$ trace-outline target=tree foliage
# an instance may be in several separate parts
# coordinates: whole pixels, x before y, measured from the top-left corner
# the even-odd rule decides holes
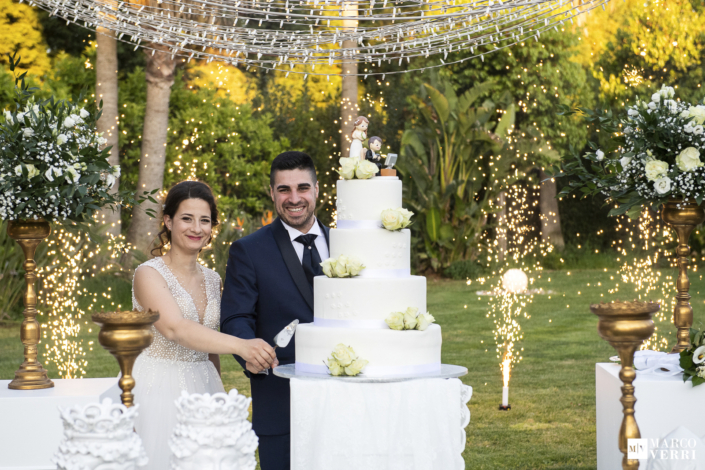
[[[47,52],[47,45],[42,34],[42,29],[36,9],[26,4],[8,0],[0,0],[0,64],[6,65],[10,63],[7,54],[11,55],[15,53],[22,58],[22,71],[27,71],[30,75],[43,76],[50,68],[50,62]]]
[[[510,141],[507,137],[514,124],[515,106],[506,94],[495,102],[488,100],[478,103],[480,97],[493,87],[489,81],[475,86],[460,95],[456,94],[451,83],[445,80],[439,88],[425,83],[421,96],[414,98],[420,118],[419,125],[405,132],[402,139],[401,157],[398,166],[404,178],[405,203],[416,215],[413,227],[416,243],[417,264],[422,269],[430,268],[434,270],[445,268],[455,261],[467,259],[471,256],[485,225],[492,201],[499,193],[508,175],[516,166],[509,153]]]

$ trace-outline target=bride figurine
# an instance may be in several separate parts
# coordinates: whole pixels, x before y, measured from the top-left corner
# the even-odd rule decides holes
[[[361,160],[365,160],[365,153],[363,149],[362,141],[367,138],[366,131],[369,125],[369,120],[363,116],[358,116],[354,123],[354,129],[351,135],[352,139],[349,156],[352,158],[358,158]]]

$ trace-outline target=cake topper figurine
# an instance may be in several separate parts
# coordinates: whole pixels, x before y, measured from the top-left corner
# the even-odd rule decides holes
[[[369,148],[365,154],[365,159],[370,161],[376,164],[378,168],[378,175],[384,164],[381,155],[377,153],[381,150],[382,146],[382,139],[376,136],[370,137],[368,144]]]
[[[358,116],[354,122],[354,128],[351,134],[352,140],[349,156],[352,158],[358,158],[361,160],[365,160],[365,153],[363,149],[362,141],[367,138],[366,132],[369,125],[369,120],[363,116]]]

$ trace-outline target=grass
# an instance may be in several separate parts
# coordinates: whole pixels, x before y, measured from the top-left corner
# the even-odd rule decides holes
[[[472,416],[467,430],[467,446],[464,454],[466,468],[475,470],[524,469],[596,469],[595,418],[595,362],[605,362],[615,352],[596,332],[597,319],[588,309],[590,303],[616,298],[606,291],[614,283],[615,269],[544,272],[534,285],[554,293],[537,296],[527,308],[531,318],[520,320],[525,334],[523,359],[513,370],[510,385],[511,412],[497,411],[501,396],[501,375],[494,348],[492,319],[486,317],[489,297],[478,297],[475,293],[482,286],[468,285],[462,281],[428,280],[428,307],[443,329],[443,363],[465,365],[470,373],[461,380],[475,389],[469,405]],[[18,336],[19,323],[2,323],[0,327],[0,379],[10,379],[22,356],[22,348]],[[86,341],[96,341],[88,355],[87,377],[116,376],[119,370],[114,359],[97,345],[97,328],[82,333]],[[234,388],[249,396],[249,383],[232,357],[222,357],[223,379],[226,390]],[[695,326],[700,326],[704,319],[705,283],[698,273],[691,276],[691,301],[695,309]],[[130,284],[123,281],[111,281],[112,300],[125,306],[130,304]],[[100,289],[105,280],[95,279],[91,288]],[[49,366],[50,376],[56,377],[56,369]]]

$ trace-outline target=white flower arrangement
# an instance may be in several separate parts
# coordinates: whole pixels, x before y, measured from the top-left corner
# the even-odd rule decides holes
[[[411,217],[415,214],[412,212],[402,208],[396,209],[387,209],[381,212],[381,216],[382,224],[384,228],[390,231],[398,231],[406,228],[411,225]]]
[[[705,149],[705,107],[674,100],[675,90],[671,87],[664,86],[651,96],[650,102],[637,100],[635,105],[626,107],[626,113],[618,118],[598,110],[593,111],[585,110],[587,121],[594,123],[601,132],[613,136],[610,140],[610,149],[599,149],[595,143],[589,143],[595,151],[582,156],[573,153],[572,158],[564,161],[559,176],[572,176],[577,177],[561,192],[561,196],[577,189],[587,196],[603,193],[618,206],[610,211],[610,215],[618,215],[626,213],[631,217],[637,217],[643,206],[652,206],[656,209],[670,199],[694,200],[700,205],[705,197],[705,165],[702,160]],[[571,114],[576,111],[565,108],[561,114]]]
[[[683,370],[683,382],[692,379],[692,385],[697,386],[705,383],[705,330],[699,330],[691,328],[689,332],[690,347],[680,352],[679,364]]]
[[[107,141],[96,132],[96,122],[100,115],[100,109],[91,112],[76,104],[83,102],[82,95],[72,103],[67,101],[37,100],[34,95],[35,90],[26,86],[23,74],[15,79],[15,95],[13,109],[4,111],[0,124],[0,220],[43,219],[55,222],[71,221],[80,223],[87,222],[102,207],[135,204],[150,197],[135,201],[129,191],[114,193],[109,192],[120,175],[120,166],[111,166],[108,161],[110,148],[100,149]],[[12,56],[10,67],[13,72],[20,61]]]
[[[359,358],[352,347],[340,343],[335,348],[331,354],[331,356],[325,363],[328,368],[330,374],[334,376],[355,376],[361,373],[361,372],[369,362],[366,360]]]
[[[342,157],[338,160],[341,166],[341,170],[338,171],[342,178],[346,180],[350,180],[355,178],[360,179],[371,179],[378,171],[377,165],[367,160],[361,160],[357,158],[346,157]]]
[[[416,330],[423,331],[427,329],[431,324],[435,322],[435,318],[428,312],[421,314],[418,313],[418,308],[410,307],[404,312],[393,312],[386,317],[385,321],[391,330]]]
[[[365,267],[359,259],[355,257],[343,255],[341,255],[337,258],[329,258],[322,262],[321,265],[323,271],[326,276],[330,278],[349,278],[357,276]]]

